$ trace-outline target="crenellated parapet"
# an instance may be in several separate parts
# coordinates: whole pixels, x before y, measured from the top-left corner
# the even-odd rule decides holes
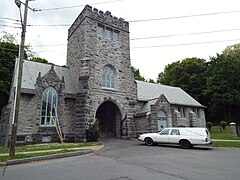
[[[80,14],[76,19],[69,29],[68,32],[68,39],[72,35],[78,26],[82,23],[85,18],[88,18],[93,19],[101,23],[106,24],[116,29],[123,30],[121,31],[129,32],[129,23],[122,18],[118,18],[114,16],[111,15],[111,12],[107,11],[105,13],[102,11],[95,8],[92,8],[92,6],[86,5],[82,12]]]

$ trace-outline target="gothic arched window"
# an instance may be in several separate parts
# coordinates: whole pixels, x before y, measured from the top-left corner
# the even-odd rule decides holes
[[[53,117],[55,120],[56,116],[57,108],[58,99],[58,95],[56,90],[52,86],[48,86],[44,91],[42,95],[42,100],[41,117],[41,126],[53,126],[54,124],[54,122],[52,120]],[[51,116],[51,112],[52,113],[52,119]]]
[[[116,84],[115,76],[115,72],[114,68],[108,65],[103,68],[102,79],[102,87],[111,88],[115,88]]]

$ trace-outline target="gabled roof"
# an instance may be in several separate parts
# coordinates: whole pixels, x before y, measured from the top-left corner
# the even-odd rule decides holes
[[[137,86],[138,100],[148,102],[147,104],[150,106],[150,104],[154,104],[161,94],[165,94],[164,95],[170,104],[177,105],[191,106],[200,107],[204,107],[197,101],[179,87],[175,87],[158,84],[151,83],[140,81],[135,81],[137,82]]]
[[[41,76],[43,76],[50,70],[52,65],[51,64],[47,64],[24,60],[23,67],[23,73],[22,84],[21,88],[24,89],[31,90],[35,90],[35,86],[36,80],[39,74],[39,72],[41,72]],[[72,94],[76,94],[77,90],[74,84],[74,79],[72,76],[69,68],[58,66],[54,65],[54,69],[59,78],[62,79],[62,76],[64,76],[65,88],[65,93]]]

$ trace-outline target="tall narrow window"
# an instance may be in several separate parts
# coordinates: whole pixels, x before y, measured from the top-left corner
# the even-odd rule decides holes
[[[112,38],[113,29],[108,27],[106,27],[105,32],[105,37],[109,39],[113,39]]]
[[[102,87],[113,88],[115,88],[115,75],[113,67],[107,66],[106,65],[103,69],[102,78]]]
[[[200,118],[201,117],[201,113],[199,108],[197,108],[197,117]]]
[[[51,85],[50,87],[46,88],[43,93],[42,96],[42,101],[41,118],[41,126],[53,126],[54,124],[52,120],[50,112],[52,113],[52,116],[55,120],[56,116],[57,108],[57,103],[58,99],[57,92]]]
[[[113,36],[113,40],[115,41],[119,41],[119,31],[115,30],[114,29]]]
[[[100,24],[98,24],[97,29],[97,34],[101,36],[104,36],[104,26]]]

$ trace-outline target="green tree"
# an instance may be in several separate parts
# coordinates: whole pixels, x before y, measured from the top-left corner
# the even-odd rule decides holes
[[[2,31],[1,33],[0,42],[6,42],[16,44],[17,43],[16,38],[16,36],[7,32],[8,31]]]
[[[10,34],[5,31],[3,31],[2,33],[1,31],[0,44],[0,115],[1,115],[3,107],[8,103],[8,101],[10,90],[12,79],[14,69],[15,59],[18,57],[19,45],[16,44],[16,38],[14,35]],[[38,62],[47,63],[49,62],[46,59],[34,56],[32,56],[30,60]],[[27,59],[28,55],[27,56],[27,52],[25,49],[24,55],[24,59]],[[27,51],[31,54],[35,54],[29,50]]]
[[[234,58],[240,58],[240,43],[232,45],[226,47],[223,51],[222,54],[228,56],[230,56]]]
[[[36,57],[32,57],[31,61],[39,62],[42,63],[49,64],[49,62],[44,58]]]
[[[136,69],[136,68],[132,66],[131,68],[134,73],[134,79],[137,80],[141,81],[145,81],[145,80],[144,76],[141,76],[139,69]]]
[[[205,89],[206,85],[206,76],[207,64],[205,60],[194,57],[192,58],[187,58],[181,61],[173,62],[172,64],[168,64],[164,69],[164,72],[159,73],[157,80],[157,83],[159,83],[167,85],[180,87],[201,103],[206,105],[207,103],[206,99],[203,93]]]
[[[7,42],[0,42],[0,75],[1,73],[0,80],[0,115],[2,111],[2,109],[8,102],[8,100],[12,78],[14,68],[15,60],[18,55],[18,52],[19,46],[15,44]]]
[[[152,83],[156,83],[155,82],[153,79],[149,79],[148,82]]]
[[[206,93],[210,98],[210,106],[213,116],[218,119],[224,118],[227,123],[231,122],[232,120],[239,121],[240,111],[240,73],[240,58],[236,55],[225,53],[221,54],[217,54],[217,57],[212,57],[208,67],[208,71],[207,88]]]

